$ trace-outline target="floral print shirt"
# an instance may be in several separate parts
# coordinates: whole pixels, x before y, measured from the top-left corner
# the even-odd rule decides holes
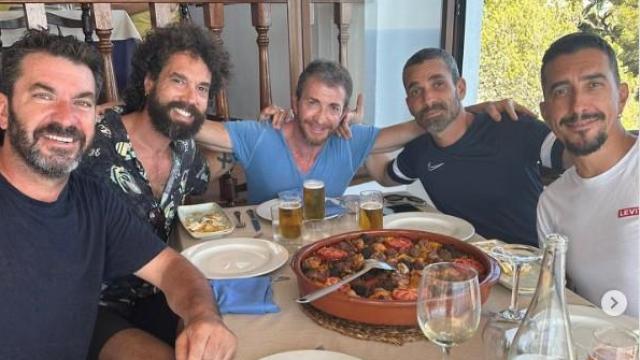
[[[121,119],[121,109],[116,107],[97,119],[95,137],[80,166],[80,172],[104,179],[133,209],[141,219],[150,224],[161,239],[166,242],[175,221],[177,206],[181,205],[187,195],[202,194],[206,189],[210,173],[205,160],[198,150],[193,139],[172,141],[171,145],[172,151],[172,167],[163,192],[159,199],[154,196],[144,168],[137,157]],[[103,301],[130,302],[136,298],[145,297],[156,291],[151,285],[132,275],[106,283],[101,296]]]

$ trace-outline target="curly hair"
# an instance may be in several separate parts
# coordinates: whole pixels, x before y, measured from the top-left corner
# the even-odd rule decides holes
[[[2,51],[1,61],[2,65],[0,71],[0,91],[10,98],[12,97],[14,84],[21,75],[23,71],[29,69],[22,69],[22,62],[24,58],[30,54],[39,53],[43,53],[58,57],[64,58],[74,63],[87,66],[91,71],[95,80],[96,91],[95,95],[97,100],[102,89],[103,79],[103,59],[97,50],[92,46],[77,39],[72,36],[65,36],[53,35],[41,30],[29,30],[24,36],[10,47]]]
[[[132,71],[123,94],[126,112],[142,110],[145,104],[145,98],[144,80],[147,75],[153,80],[157,80],[160,73],[171,56],[180,52],[187,52],[199,58],[205,63],[212,75],[209,96],[211,97],[214,93],[225,85],[230,73],[230,63],[228,54],[221,44],[215,42],[211,33],[204,28],[189,23],[177,23],[166,27],[153,29],[147,34],[134,53],[132,60]]]

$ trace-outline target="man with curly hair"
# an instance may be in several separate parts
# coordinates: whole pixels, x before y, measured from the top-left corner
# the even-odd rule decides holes
[[[132,73],[123,95],[124,107],[107,110],[97,123],[95,140],[84,159],[81,170],[105,180],[165,242],[175,222],[176,209],[188,195],[204,193],[210,174],[206,161],[195,145],[193,137],[203,123],[210,94],[219,89],[227,79],[229,72],[228,53],[215,43],[207,30],[190,24],[176,24],[151,31],[137,49],[132,60]],[[169,308],[163,294],[150,284],[133,275],[106,283],[101,295],[101,302],[90,351],[89,358],[148,358],[159,359],[172,357],[178,318]]]

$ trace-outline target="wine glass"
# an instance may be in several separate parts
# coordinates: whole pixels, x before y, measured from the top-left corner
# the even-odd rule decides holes
[[[453,263],[444,262],[427,265],[422,272],[422,276],[418,292],[417,307],[417,317],[419,326],[428,339],[441,347],[443,354],[443,359],[448,359],[451,347],[466,341],[472,337],[479,326],[481,309],[481,301],[478,277],[476,271],[468,266]]]
[[[491,255],[500,261],[506,262],[510,265],[512,274],[512,287],[511,298],[509,308],[499,311],[498,314],[502,319],[518,321],[523,320],[526,309],[519,310],[517,306],[520,283],[520,277],[523,265],[542,260],[542,251],[534,246],[518,244],[505,244],[496,246],[491,250]]]
[[[510,340],[514,337],[520,322],[524,317],[525,309],[519,310],[517,306],[520,286],[520,277],[522,269],[525,265],[538,261],[542,258],[542,251],[535,247],[527,245],[513,244],[504,244],[493,247],[490,252],[492,256],[502,262],[506,262],[511,270],[512,282],[512,287],[511,298],[509,308],[500,311],[487,321],[482,332],[485,354],[486,358],[499,360],[506,359],[510,344]]]

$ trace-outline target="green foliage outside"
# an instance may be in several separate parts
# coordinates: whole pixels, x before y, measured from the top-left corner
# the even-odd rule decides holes
[[[509,97],[538,113],[542,94],[539,76],[541,61],[544,52],[553,41],[563,35],[580,30],[594,31],[605,37],[612,45],[618,54],[619,66],[622,81],[628,83],[630,90],[630,98],[621,119],[626,129],[637,129],[640,115],[638,69],[638,0],[485,0],[481,40],[480,82],[478,92],[478,101],[494,100]]]

